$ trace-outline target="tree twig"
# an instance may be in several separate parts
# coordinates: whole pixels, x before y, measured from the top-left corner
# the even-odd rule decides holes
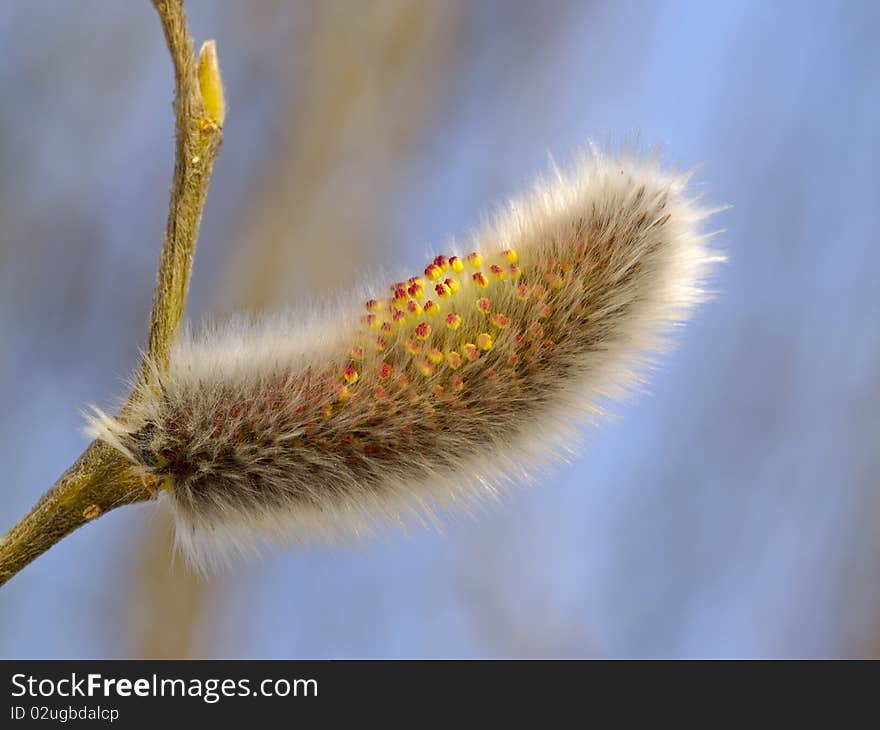
[[[214,165],[221,141],[224,112],[223,94],[213,42],[205,43],[197,60],[183,9],[183,0],[152,0],[160,19],[174,68],[175,86],[176,152],[167,226],[157,276],[145,358],[141,366],[140,377],[144,377],[149,362],[163,369],[167,366],[170,348],[182,323],[202,213]],[[0,585],[72,531],[108,511],[120,506],[148,500],[153,496],[152,490],[131,473],[130,466],[116,450],[96,441],[90,444],[77,460],[41,498],[31,511],[0,540]]]

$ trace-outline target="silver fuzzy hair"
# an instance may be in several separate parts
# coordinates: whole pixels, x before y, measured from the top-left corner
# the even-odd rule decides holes
[[[594,151],[580,156],[569,173],[557,169],[475,234],[471,246],[450,257],[438,256],[422,276],[400,281],[364,306],[350,302],[316,313],[238,321],[182,336],[173,351],[169,369],[140,386],[135,408],[120,420],[97,410],[90,418],[91,433],[127,455],[142,476],[161,483],[176,516],[177,542],[194,564],[204,567],[231,553],[252,548],[255,538],[282,542],[367,534],[383,518],[403,525],[408,517],[433,520],[435,507],[470,507],[505,484],[528,477],[548,456],[563,455],[578,426],[602,416],[604,402],[631,392],[674,324],[684,320],[705,296],[702,284],[721,256],[711,250],[701,223],[712,213],[686,191],[689,175],[662,171],[656,161],[630,155],[611,160]]]

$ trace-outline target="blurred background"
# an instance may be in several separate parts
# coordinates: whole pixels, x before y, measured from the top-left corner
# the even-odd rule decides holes
[[[709,201],[734,205],[715,220],[730,258],[714,284],[722,294],[683,329],[645,396],[617,408],[617,419],[586,435],[582,456],[473,519],[448,523],[443,532],[386,533],[369,546],[274,550],[206,581],[171,556],[170,521],[154,504],[125,508],[73,534],[0,590],[0,657],[558,657],[879,656],[880,652],[880,175],[880,4],[873,2],[531,2],[527,0],[334,2],[189,0],[188,13],[196,39],[217,38],[229,102],[225,137],[205,213],[188,312],[193,320],[243,309],[272,310],[349,285],[385,262],[419,271],[430,248],[470,231],[495,202],[529,184],[553,156],[563,162],[589,138],[659,144],[667,165],[700,166],[695,181]],[[114,404],[144,342],[173,162],[172,71],[158,22],[148,2],[20,0],[0,4],[0,397],[1,528],[12,525],[85,447],[80,411],[87,403]]]

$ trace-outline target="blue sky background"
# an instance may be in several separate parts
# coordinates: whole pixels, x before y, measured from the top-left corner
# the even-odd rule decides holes
[[[563,162],[588,139],[659,145],[667,165],[700,168],[695,181],[709,201],[733,205],[715,221],[730,259],[714,282],[721,295],[688,325],[650,384],[650,394],[616,408],[617,419],[586,435],[583,455],[473,520],[451,521],[442,532],[387,533],[369,546],[268,550],[260,561],[238,565],[210,583],[189,654],[214,657],[639,656],[876,656],[880,650],[880,326],[880,140],[880,5],[873,2],[716,2],[510,3],[482,2],[459,5],[438,55],[445,73],[425,80],[428,112],[410,125],[406,95],[383,95],[372,140],[339,138],[344,162],[330,183],[340,217],[366,207],[381,234],[375,257],[419,269],[428,250],[469,231],[496,202],[528,185],[552,156]],[[37,0],[0,5],[0,368],[0,461],[4,466],[0,523],[12,525],[85,446],[79,411],[87,402],[112,403],[143,342],[172,166],[171,71],[150,4]],[[257,1],[259,21],[233,2],[191,1],[193,33],[217,38],[230,99],[230,115],[205,217],[190,302],[191,318],[228,312],[241,256],[241,221],[286,128],[286,110],[334,61],[281,62],[313,5]],[[122,509],[71,536],[0,590],[0,656],[131,656],[135,567],[156,507]],[[299,258],[301,223],[295,219],[285,234],[288,282],[276,306],[296,300],[311,271]],[[406,149],[381,195],[376,194],[376,171],[397,144]],[[339,9],[342,16],[362,12],[354,2]],[[370,45],[356,64],[375,63]]]

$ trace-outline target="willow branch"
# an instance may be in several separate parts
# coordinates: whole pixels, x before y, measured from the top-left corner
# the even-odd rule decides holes
[[[176,92],[175,107],[177,144],[168,222],[155,289],[146,359],[162,366],[167,365],[168,352],[182,322],[203,208],[216,158],[222,138],[221,126],[223,121],[222,90],[220,107],[207,112],[206,99],[213,105],[215,90],[211,88],[213,79],[219,79],[213,42],[206,43],[197,61],[180,0],[154,0],[174,67]],[[200,82],[200,70],[208,94],[203,98]]]
[[[167,367],[170,348],[182,324],[202,213],[214,165],[221,141],[224,110],[223,94],[213,41],[204,44],[197,60],[183,9],[183,0],[154,0],[174,67],[175,87],[176,151],[168,219],[157,276],[146,351],[139,374],[143,379],[148,362],[160,368]],[[119,453],[100,442],[92,442],[78,459],[41,498],[31,511],[0,540],[0,586],[33,560],[80,526],[119,506],[148,500],[154,496],[153,489],[131,473],[130,466]]]

